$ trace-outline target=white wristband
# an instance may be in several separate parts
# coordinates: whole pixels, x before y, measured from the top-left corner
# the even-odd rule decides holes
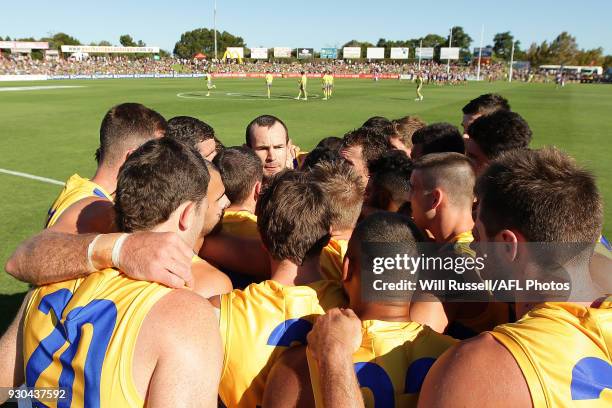
[[[92,240],[88,246],[87,253],[87,261],[90,272],[94,272],[98,269],[94,267],[92,259],[94,248],[97,241],[100,238],[101,234],[99,234]]]
[[[113,246],[111,258],[113,266],[114,267],[119,269],[120,268],[119,261],[121,249],[123,245],[125,240],[129,235],[128,233],[124,233],[116,240]]]

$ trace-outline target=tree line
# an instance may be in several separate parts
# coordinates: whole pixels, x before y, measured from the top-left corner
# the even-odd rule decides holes
[[[546,64],[571,65],[591,65],[612,67],[612,55],[604,55],[603,48],[583,49],[579,48],[576,38],[567,32],[562,32],[551,41],[543,41],[539,44],[534,42],[528,48],[523,49],[520,41],[516,41],[511,31],[494,34],[492,44],[486,45],[493,50],[493,60],[497,62],[510,61],[513,43],[514,45],[514,61],[528,61],[534,66]],[[342,48],[347,47],[361,47],[362,55],[366,55],[366,47],[383,47],[388,56],[392,47],[408,47],[414,49],[420,46],[434,48],[434,59],[439,60],[440,48],[449,46],[450,31],[446,36],[432,33],[421,37],[402,40],[388,40],[382,37],[375,43],[364,41],[352,40],[339,47],[339,57],[342,57]],[[194,30],[184,32],[174,46],[173,54],[180,58],[190,59],[198,52],[210,57],[214,56],[214,30],[206,28],[199,28]],[[459,25],[452,27],[452,46],[460,48],[460,60],[468,61],[473,57],[471,47],[474,41]],[[38,40],[31,38],[21,38],[15,40],[24,41],[49,41],[50,48],[60,50],[62,45],[82,45],[78,39],[65,33],[61,32]],[[218,56],[228,47],[246,47],[245,39],[225,31],[217,31]],[[143,40],[136,41],[130,34],[124,34],[119,37],[119,43],[124,46],[147,46]],[[111,42],[104,40],[99,42],[93,42],[88,45],[111,46]],[[161,50],[160,54],[165,57],[170,55],[169,51]],[[42,57],[42,53],[33,53],[35,57]],[[0,40],[12,40],[8,36],[3,39],[0,35]],[[247,47],[244,55],[250,55]]]

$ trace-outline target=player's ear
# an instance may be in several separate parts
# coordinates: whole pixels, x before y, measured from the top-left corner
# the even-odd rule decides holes
[[[125,156],[124,161],[125,162],[134,151],[136,149],[131,149],[127,151]]]
[[[431,193],[430,195],[431,199],[430,204],[431,209],[437,209],[440,204],[441,204],[442,200],[444,197],[444,192],[440,189],[439,188],[435,188]]]
[[[195,217],[195,210],[196,204],[191,201],[182,204],[177,208],[178,216],[178,226],[180,231],[185,231],[190,229],[193,224]]]
[[[509,262],[515,262],[519,256],[519,243],[522,239],[524,241],[523,237],[511,230],[505,229],[498,232],[495,236],[494,241],[501,251],[504,259]]]
[[[263,182],[259,181],[255,183],[253,190],[253,195],[254,201],[257,201],[259,196],[261,192],[262,187],[262,183]]]

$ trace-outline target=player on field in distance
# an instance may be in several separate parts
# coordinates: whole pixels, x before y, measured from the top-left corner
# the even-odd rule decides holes
[[[267,71],[266,72],[265,78],[267,93],[267,98],[270,99],[271,97],[271,90],[273,82],[273,76],[269,70]]]
[[[423,96],[421,92],[423,85],[423,78],[421,72],[419,71],[416,76],[415,82],[416,84],[416,93],[417,97],[414,101],[421,101],[423,100]]]
[[[207,86],[207,92],[206,96],[210,96],[210,92],[212,89],[216,89],[216,85],[214,85],[212,81],[213,79],[213,77],[212,72],[208,71],[205,75],[206,76]]]
[[[298,82],[299,86],[299,93],[297,97],[294,99],[299,100],[303,94],[304,96],[303,100],[307,100],[307,85],[308,79],[306,74],[305,71],[301,71],[301,76]]]

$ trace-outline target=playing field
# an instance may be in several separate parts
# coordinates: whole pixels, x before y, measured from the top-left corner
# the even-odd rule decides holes
[[[346,131],[357,127],[370,116],[381,115],[392,119],[409,114],[417,114],[428,122],[446,121],[459,126],[461,121],[461,107],[469,100],[486,92],[499,92],[509,100],[513,109],[525,117],[534,131],[534,146],[555,145],[567,151],[598,176],[598,182],[607,203],[612,203],[612,180],[609,176],[612,169],[610,134],[612,130],[612,86],[573,84],[557,91],[554,85],[514,83],[472,83],[466,86],[424,86],[424,102],[414,102],[414,83],[389,80],[376,83],[369,80],[336,80],[336,89],[333,100],[321,101],[320,80],[311,79],[309,85],[311,96],[307,102],[293,100],[297,93],[297,79],[277,79],[273,84],[273,99],[266,100],[263,80],[249,79],[218,79],[210,97],[205,96],[205,81],[196,79],[57,81],[21,83],[0,83],[0,169],[20,172],[62,181],[74,173],[90,177],[95,169],[94,152],[98,144],[98,128],[104,113],[113,105],[124,102],[140,102],[158,111],[167,118],[179,115],[195,116],[212,125],[223,142],[229,146],[243,143],[245,126],[254,117],[266,113],[278,116],[287,123],[291,139],[305,150],[312,148],[321,137],[343,135]],[[57,185],[0,172],[0,212],[2,221],[0,259],[3,264],[19,242],[41,229],[49,205],[62,187]],[[2,273],[0,277],[0,309],[14,305],[18,293],[28,288]],[[612,205],[606,208],[605,235],[612,236]],[[18,89],[21,87],[58,87],[54,89]]]

